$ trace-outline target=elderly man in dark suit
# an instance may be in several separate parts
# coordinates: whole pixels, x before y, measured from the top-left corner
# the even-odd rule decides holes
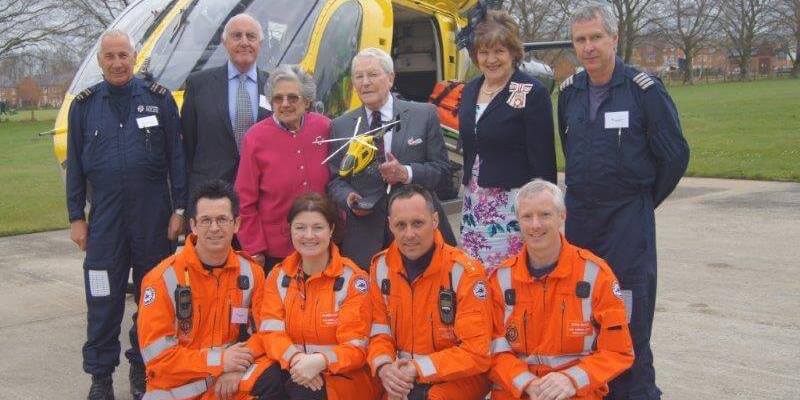
[[[375,142],[377,149],[375,160],[363,171],[343,178],[339,174],[344,151],[333,156],[329,162],[333,178],[327,186],[332,199],[348,214],[341,250],[344,255],[350,258],[363,268],[368,268],[372,256],[386,246],[391,240],[387,227],[387,189],[396,188],[404,184],[414,183],[433,191],[449,171],[449,162],[436,110],[432,105],[401,100],[390,93],[394,78],[392,58],[379,48],[369,48],[361,51],[354,57],[351,68],[353,85],[364,106],[349,112],[335,119],[331,127],[331,139],[351,137],[360,117],[359,134],[396,120],[400,122]],[[435,206],[440,216],[440,229],[447,243],[455,246],[455,238],[439,201],[435,198]],[[331,152],[336,151],[339,146],[331,145]]]
[[[189,193],[205,182],[214,179],[220,179],[232,185],[236,175],[243,138],[250,126],[271,114],[263,88],[269,74],[258,69],[256,65],[263,38],[263,31],[259,22],[248,14],[238,14],[227,21],[222,34],[222,41],[228,53],[229,60],[225,65],[197,72],[189,76],[186,82],[181,117],[188,171]]]

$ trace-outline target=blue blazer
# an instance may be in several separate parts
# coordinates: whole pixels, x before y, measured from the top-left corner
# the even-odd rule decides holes
[[[480,88],[484,80],[483,76],[474,79],[464,87],[459,112],[460,136],[463,142],[464,162],[463,184],[469,184],[476,155],[480,154],[481,164],[478,184],[482,187],[499,187],[507,190],[520,187],[534,178],[540,178],[556,183],[557,177],[552,108],[549,92],[538,80],[520,70],[516,70],[507,84],[491,101],[479,120],[475,124],[476,104]],[[510,87],[512,83],[533,85],[526,95],[523,108],[519,102],[515,108],[508,103],[511,94]]]

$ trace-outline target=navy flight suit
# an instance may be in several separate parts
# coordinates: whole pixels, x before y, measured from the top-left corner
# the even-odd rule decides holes
[[[186,166],[179,130],[179,118],[176,104],[167,89],[134,77],[131,83],[131,100],[129,110],[121,122],[110,104],[109,84],[104,81],[80,93],[71,106],[68,119],[67,202],[70,222],[85,218],[84,209],[88,198],[91,204],[84,272],[87,306],[87,340],[83,347],[83,367],[88,374],[104,376],[111,374],[119,363],[120,344],[119,339],[129,272],[132,267],[137,305],[141,280],[147,271],[174,252],[174,244],[167,239],[168,224],[174,209],[186,207]],[[135,322],[129,333],[132,348],[125,353],[130,362],[143,364],[138,345]]]
[[[562,144],[566,159],[566,195],[567,217],[565,231],[567,239],[577,246],[589,249],[607,261],[620,281],[623,299],[632,307],[630,329],[634,343],[635,361],[630,370],[611,382],[611,399],[659,399],[661,393],[655,383],[652,352],[649,345],[656,298],[656,251],[654,210],[673,191],[686,169],[689,158],[689,148],[683,136],[676,107],[659,80],[626,65],[617,57],[611,81],[608,96],[600,105],[595,121],[589,119],[589,78],[585,71],[573,75],[562,83],[558,103],[558,121]],[[605,119],[608,112],[627,112],[627,128],[605,129]]]

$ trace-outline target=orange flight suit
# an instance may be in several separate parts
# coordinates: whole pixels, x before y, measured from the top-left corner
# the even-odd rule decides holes
[[[602,399],[608,392],[608,382],[631,366],[634,358],[625,307],[617,280],[612,271],[604,261],[587,250],[573,246],[562,236],[562,249],[555,269],[542,279],[533,279],[528,270],[527,252],[525,248],[517,255],[506,260],[490,277],[494,323],[494,338],[492,343],[493,363],[489,379],[493,380],[492,399],[505,399],[522,398],[525,387],[536,377],[542,377],[551,372],[558,371],[569,377],[576,389],[576,399]]]
[[[237,342],[243,324],[250,332],[261,321],[258,317],[264,289],[264,276],[261,267],[251,259],[230,249],[225,265],[210,271],[204,268],[195,251],[196,236],[192,234],[187,238],[183,251],[164,260],[146,275],[142,283],[142,291],[138,317],[138,335],[147,373],[147,391],[143,399],[215,399],[213,383],[223,372],[222,352],[226,346]],[[267,364],[260,341],[255,335],[245,342],[257,361],[244,373],[236,399],[249,399],[249,391]],[[192,317],[179,321],[176,316],[176,289],[178,285],[191,287]],[[239,324],[245,318],[249,323]]]
[[[368,294],[368,277],[365,272],[349,259],[341,256],[337,247],[331,243],[331,259],[327,269],[304,280],[301,264],[301,256],[295,251],[273,269],[268,275],[262,308],[262,320],[258,335],[268,356],[280,363],[282,369],[289,370],[292,357],[301,353],[320,353],[327,359],[327,367],[323,372],[328,400],[347,399],[375,399],[378,395],[378,386],[365,366],[366,352],[371,316],[371,307]]]
[[[486,373],[491,364],[490,347],[492,330],[491,307],[486,277],[480,263],[470,258],[461,250],[444,243],[441,235],[437,230],[434,244],[435,248],[430,265],[409,285],[399,249],[394,241],[388,249],[373,257],[370,273],[370,291],[373,307],[373,318],[368,351],[368,360],[373,374],[377,375],[378,368],[399,358],[413,360],[418,372],[417,383],[432,384],[428,394],[428,399],[483,399],[489,389]],[[442,322],[439,302],[441,289],[451,289],[456,293],[455,322],[449,325]]]

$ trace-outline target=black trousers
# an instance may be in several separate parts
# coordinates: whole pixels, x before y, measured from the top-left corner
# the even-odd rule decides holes
[[[267,368],[257,380],[250,394],[259,400],[327,400],[326,389],[324,383],[322,389],[318,391],[313,391],[303,386],[299,385],[292,380],[288,371],[282,369],[277,362]]]

